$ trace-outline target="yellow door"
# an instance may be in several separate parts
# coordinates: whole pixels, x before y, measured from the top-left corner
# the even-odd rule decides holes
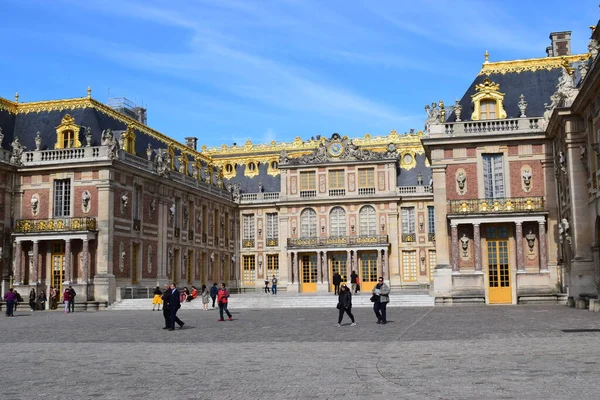
[[[305,293],[312,292],[316,292],[317,288],[317,262],[316,255],[304,255],[301,259],[301,292]]]
[[[360,281],[360,287],[362,292],[370,292],[377,283],[377,252],[361,252],[359,256],[360,260],[360,271],[359,275]]]
[[[329,275],[330,291],[335,293],[335,289],[333,283],[333,276],[337,271],[341,276],[341,282],[343,283],[347,282],[347,253],[333,253],[329,261],[330,268],[329,269]]]
[[[510,282],[510,272],[508,246],[508,240],[488,240],[487,245],[488,271],[489,299],[489,304],[508,304],[512,303],[512,292]]]
[[[51,286],[57,290],[57,302],[60,302],[62,296],[64,276],[64,265],[65,247],[64,242],[56,242],[52,244],[52,261]]]

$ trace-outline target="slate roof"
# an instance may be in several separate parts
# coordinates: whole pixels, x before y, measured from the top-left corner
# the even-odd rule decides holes
[[[491,81],[499,85],[499,91],[505,94],[504,99],[504,108],[507,114],[507,118],[517,118],[521,115],[517,104],[520,100],[520,95],[524,94],[524,99],[527,103],[526,114],[529,117],[542,117],[545,110],[544,103],[550,103],[550,97],[556,90],[556,86],[560,77],[562,72],[561,68],[554,68],[550,70],[523,71],[519,73],[513,72],[503,73],[493,73],[489,75],[478,75],[469,87],[459,102],[462,107],[461,120],[466,121],[471,120],[471,115],[473,111],[472,96],[477,93],[475,86],[480,84],[487,78]],[[447,122],[454,122],[457,120],[453,111],[447,118]]]

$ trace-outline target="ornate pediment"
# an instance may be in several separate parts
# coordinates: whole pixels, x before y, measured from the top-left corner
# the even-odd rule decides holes
[[[309,153],[295,158],[289,157],[286,150],[281,150],[279,164],[282,166],[291,165],[320,164],[334,162],[349,162],[379,160],[389,160],[398,161],[398,155],[396,145],[392,143],[388,143],[386,151],[382,152],[378,152],[361,148],[353,143],[354,142],[346,137],[341,137],[338,133],[334,133],[330,139],[323,138],[316,149]]]

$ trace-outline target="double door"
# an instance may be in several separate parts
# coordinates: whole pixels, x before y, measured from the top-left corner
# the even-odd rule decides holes
[[[317,254],[311,255],[302,255],[300,259],[300,274],[301,292],[305,293],[316,292],[317,290]]]
[[[340,274],[341,278],[341,283],[345,283],[348,281],[347,272],[347,253],[334,253],[330,255],[329,260],[329,273],[330,291],[335,293],[335,289],[333,283],[333,277],[336,272]]]
[[[52,267],[50,283],[50,286],[56,289],[57,293],[57,297],[56,302],[60,302],[62,298],[63,287],[63,283],[65,278],[65,242],[53,242],[51,245],[52,253],[51,251]]]

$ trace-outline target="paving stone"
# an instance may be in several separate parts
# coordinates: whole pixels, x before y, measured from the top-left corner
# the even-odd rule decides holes
[[[376,325],[373,311],[366,309],[353,310],[358,324],[352,328],[346,316],[342,327],[336,327],[337,309],[232,310],[234,321],[217,322],[217,311],[182,310],[179,315],[186,323],[184,330],[163,331],[162,313],[141,311],[63,313],[18,311],[15,318],[0,317],[0,347],[4,373],[0,399],[152,398],[172,395],[182,399],[228,398],[255,399],[372,399],[389,398],[419,400],[432,399],[597,399],[600,391],[597,374],[600,357],[600,332],[562,332],[567,329],[600,329],[600,315],[558,306],[396,308],[389,312],[389,324]]]

